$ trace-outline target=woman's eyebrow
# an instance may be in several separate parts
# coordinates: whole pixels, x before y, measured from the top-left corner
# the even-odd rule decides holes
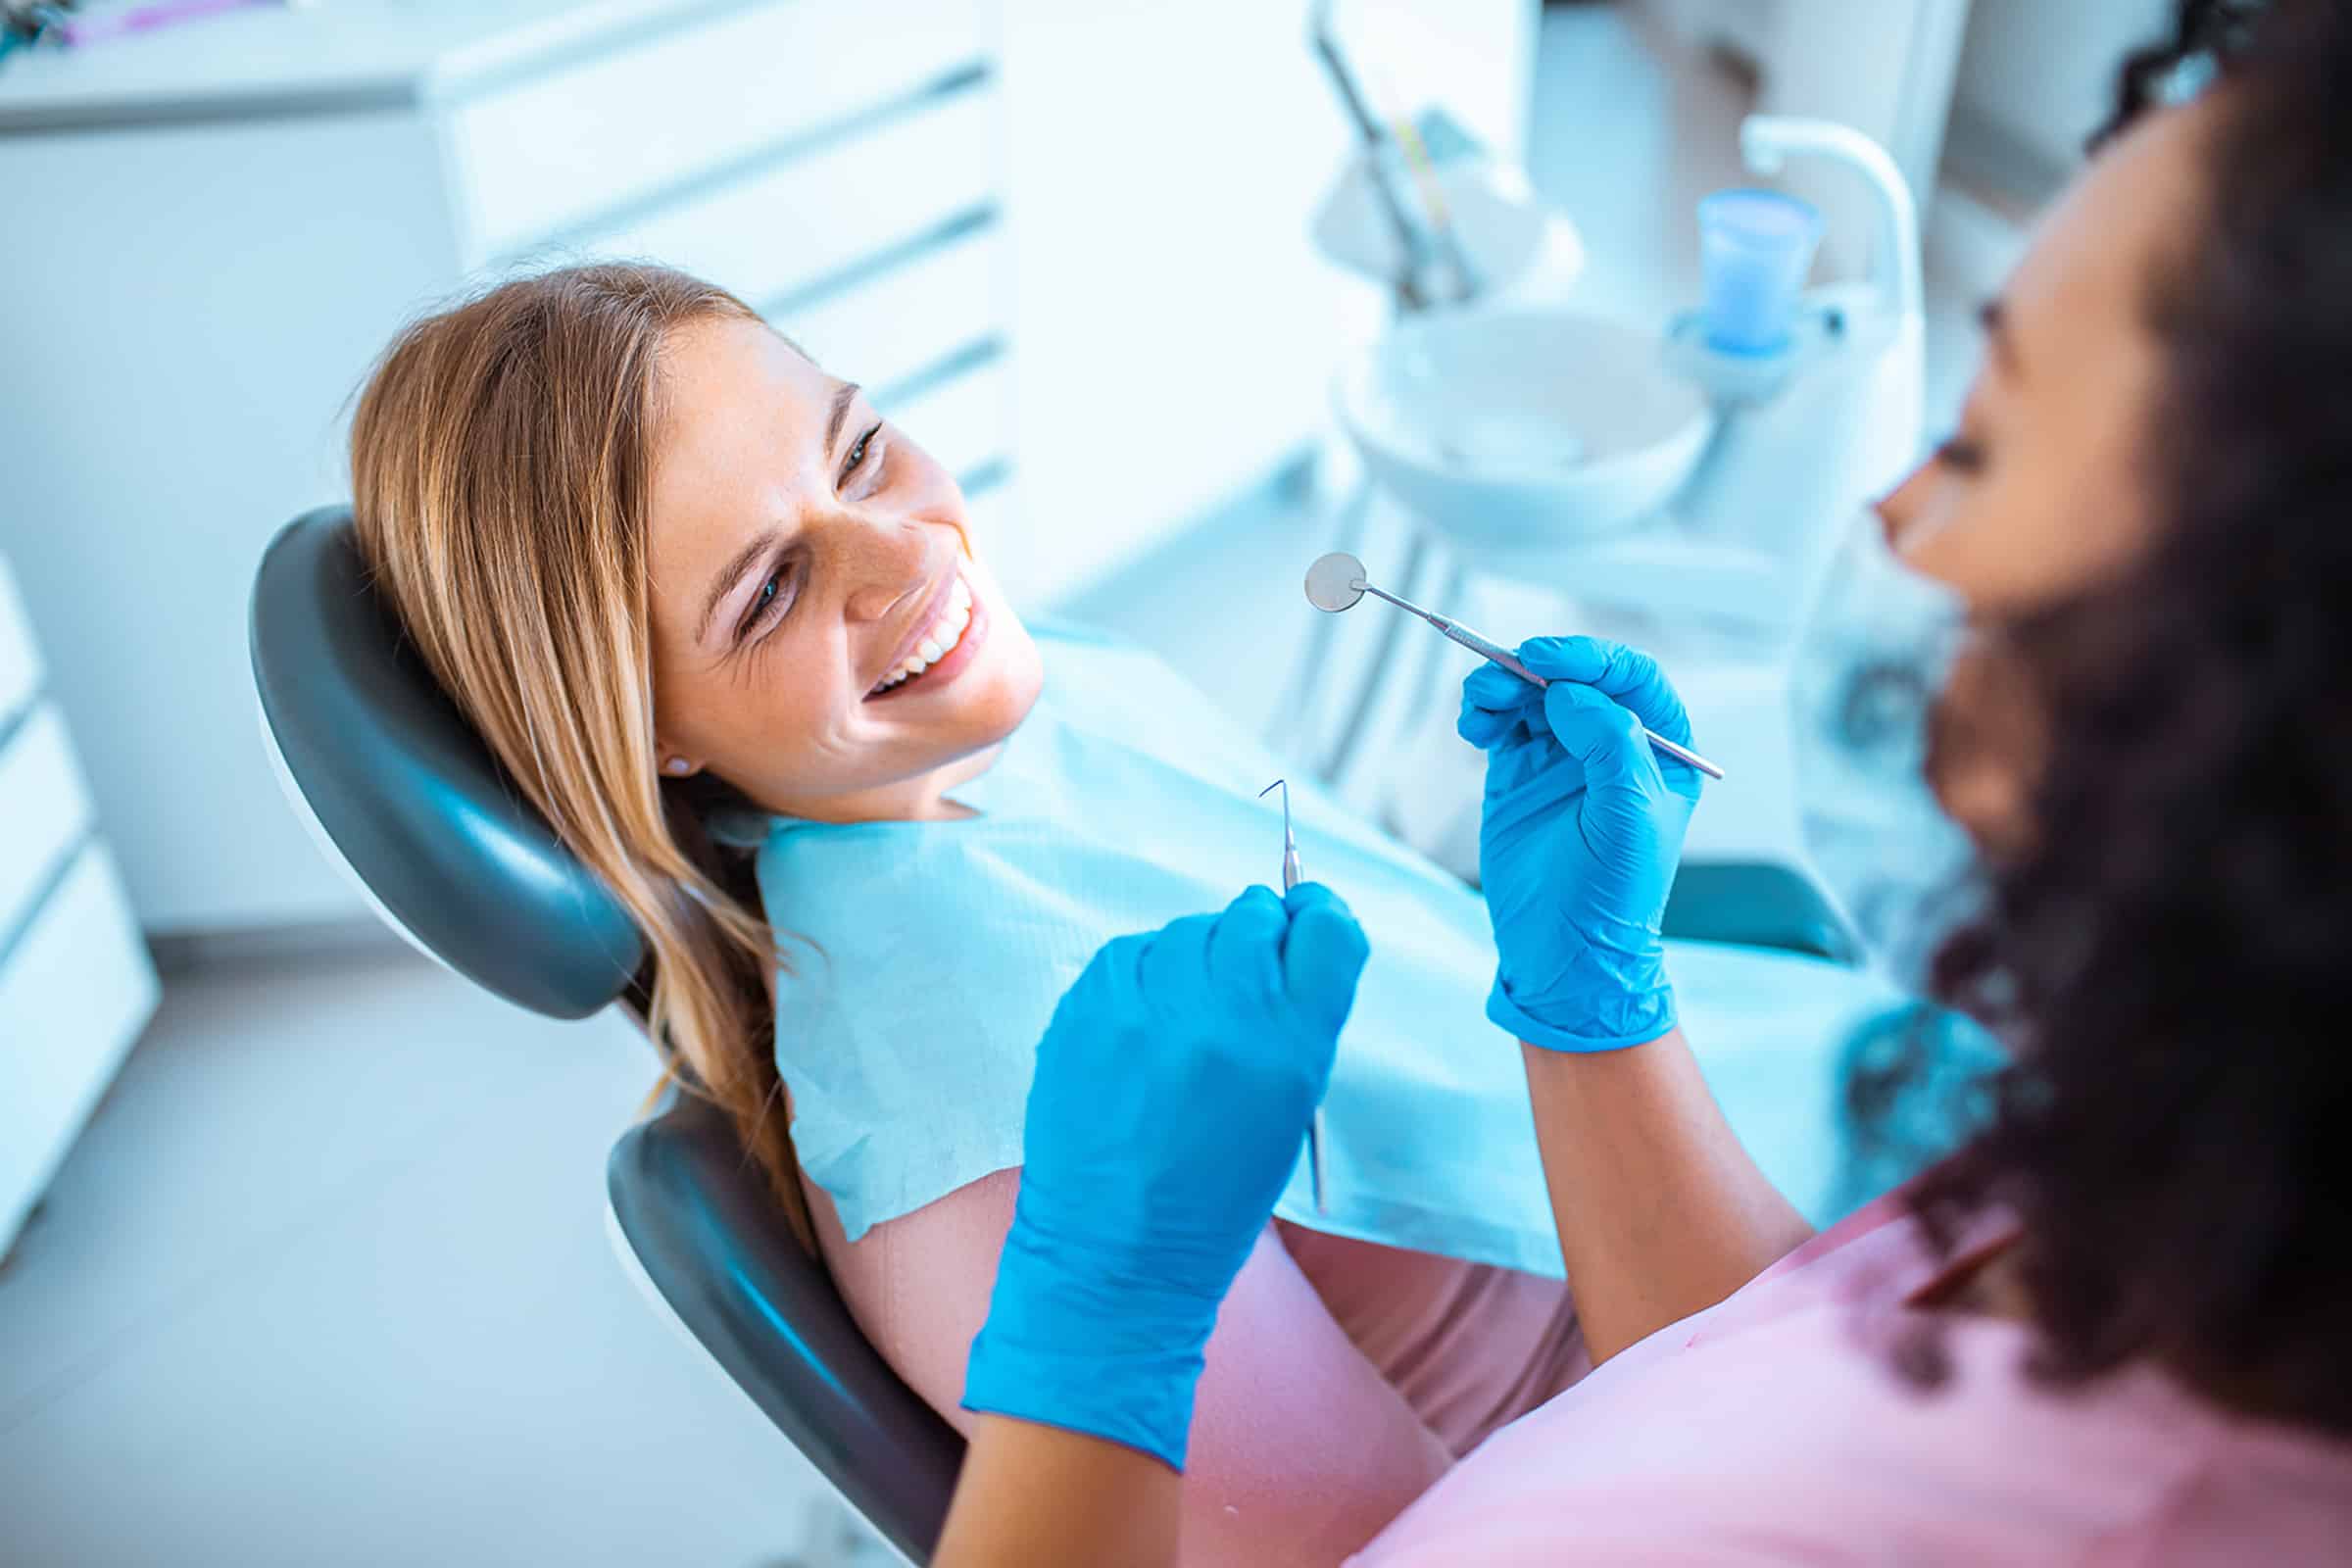
[[[858,383],[845,382],[834,393],[829,414],[824,451],[829,455],[837,450],[844,422],[851,407],[860,390]]]
[[[697,643],[706,639],[717,608],[730,589],[760,557],[773,548],[778,535],[771,530],[761,532],[745,545],[716,574],[707,597],[696,636]]]
[[[1979,322],[1984,332],[1992,354],[2010,377],[2018,378],[2021,371],[2008,311],[2004,301],[1996,297],[1982,303],[1977,314]]]

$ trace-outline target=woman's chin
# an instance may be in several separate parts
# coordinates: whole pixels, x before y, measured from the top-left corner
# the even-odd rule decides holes
[[[1000,602],[989,607],[1000,618],[995,623],[984,672],[988,678],[976,696],[986,710],[984,727],[993,732],[984,744],[996,745],[1011,734],[1027,717],[1037,702],[1043,683],[1042,660],[1033,640],[1017,617]]]
[[[967,676],[975,705],[987,708],[1002,727],[986,745],[1003,740],[1027,717],[1043,686],[1042,661],[1035,644],[982,557],[967,550],[963,570],[977,607],[987,623],[987,642]]]

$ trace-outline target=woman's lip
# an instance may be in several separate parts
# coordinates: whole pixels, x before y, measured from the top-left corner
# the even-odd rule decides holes
[[[913,653],[926,633],[936,624],[960,574],[960,561],[953,563],[922,611],[913,620],[902,643],[880,674],[875,676],[872,684],[877,684],[903,665]]]
[[[971,599],[970,618],[957,644],[938,662],[929,666],[920,674],[870,698],[866,701],[879,703],[943,688],[952,683],[973,661],[990,628],[990,619],[979,595],[974,593]]]

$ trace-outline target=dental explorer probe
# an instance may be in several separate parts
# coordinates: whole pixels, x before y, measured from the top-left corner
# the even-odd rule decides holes
[[[1319,1103],[1313,1111],[1306,1131],[1306,1148],[1312,1200],[1318,1214],[1328,1212],[1325,1198],[1322,1154],[1323,1139],[1323,1111]],[[1304,879],[1292,825],[1286,778],[1278,779],[1260,792],[1260,799],[1278,787],[1283,790],[1284,843],[1282,861],[1282,882],[1285,895]]]
[[[1452,620],[1388,592],[1369,581],[1363,564],[1350,554],[1335,552],[1315,560],[1306,572],[1304,585],[1307,601],[1321,612],[1336,613],[1351,608],[1368,593],[1425,621],[1455,642],[1542,689],[1549,681],[1528,669],[1511,652]],[[1653,749],[1688,764],[1708,777],[1719,780],[1726,776],[1720,767],[1687,748],[1645,729],[1643,733]]]

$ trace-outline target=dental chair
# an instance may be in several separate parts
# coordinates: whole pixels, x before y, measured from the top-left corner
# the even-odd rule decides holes
[[[516,1004],[560,1018],[582,1018],[617,1003],[643,1023],[645,948],[621,906],[523,800],[411,649],[367,577],[347,507],[317,510],[284,526],[262,557],[253,592],[249,643],[265,734],[290,803],[386,923],[433,960]],[[608,1216],[623,1264],[884,1539],[915,1564],[928,1561],[941,1530],[964,1446],[961,1437],[904,1383],[861,1334],[819,1258],[796,1243],[762,1172],[748,1157],[724,1113],[691,1094],[672,1093],[652,1116],[620,1135],[608,1160]],[[1811,886],[1776,865],[1686,866],[1667,913],[1674,934],[1788,950],[1851,961],[1841,923]]]
[[[617,1002],[642,1022],[644,946],[620,905],[516,792],[405,641],[367,578],[347,508],[309,513],[279,532],[260,562],[251,606],[251,657],[265,726],[288,798],[386,922],[434,960],[518,1005],[561,1018],[582,1018]],[[699,1097],[673,1093],[653,1116],[622,1133],[608,1158],[608,1217],[624,1265],[868,1522],[910,1561],[925,1562],[936,1543],[963,1450],[963,1440],[898,1377],[858,1328],[822,1262],[795,1241],[762,1171],[747,1156],[726,1115]]]

